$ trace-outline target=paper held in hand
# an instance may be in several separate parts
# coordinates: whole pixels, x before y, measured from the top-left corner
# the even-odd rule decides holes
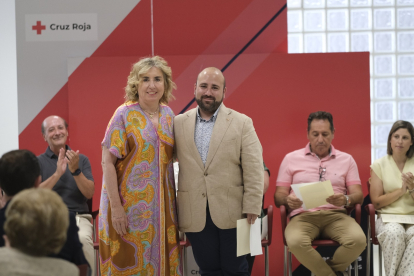
[[[334,194],[333,188],[330,180],[322,182],[309,183],[297,184],[292,184],[291,187],[298,198],[304,202],[302,206],[304,210],[315,208],[320,206],[328,204],[325,199]]]
[[[250,254],[254,256],[263,254],[262,249],[261,242],[263,235],[267,236],[267,216],[262,218],[263,222],[263,229],[266,229],[266,233],[261,233],[261,219],[258,217],[253,225],[248,224],[247,219],[243,219],[237,220],[237,257],[251,253]]]
[[[406,215],[388,214],[382,214],[380,215],[381,217],[383,222],[392,222],[406,224],[414,224],[414,215]]]

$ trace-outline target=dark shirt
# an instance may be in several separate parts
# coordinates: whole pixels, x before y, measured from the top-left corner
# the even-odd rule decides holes
[[[67,167],[65,172],[58,181],[53,188],[62,198],[65,203],[68,207],[70,211],[74,212],[87,213],[89,210],[86,197],[83,195],[77,186],[76,182],[70,171],[68,167]],[[38,156],[38,158],[41,169],[42,182],[46,180],[56,172],[58,157],[47,146],[46,152]],[[86,156],[82,154],[79,154],[79,168],[87,179],[93,181],[93,179],[90,162]],[[67,145],[66,148],[70,149]]]
[[[59,253],[49,257],[54,257],[66,260],[76,265],[87,264],[89,265],[85,257],[82,249],[82,245],[79,239],[78,232],[78,228],[76,224],[76,218],[74,213],[69,212],[69,226],[67,232],[67,239],[63,247]],[[4,207],[0,211],[0,247],[5,246],[5,242],[3,238],[4,233],[5,213],[7,207],[10,201],[8,201]]]
[[[69,225],[67,233],[67,239],[63,247],[60,252],[56,255],[52,255],[49,257],[54,257],[66,260],[77,265],[85,264],[89,265],[84,255],[82,247],[83,247],[79,239],[78,233],[79,229],[76,223],[76,216],[74,212],[69,212]]]
[[[3,238],[3,235],[5,235],[3,225],[4,227],[5,219],[6,221],[5,214],[6,210],[8,205],[10,201],[7,201],[5,205],[1,210],[0,208],[0,247],[1,247],[5,246],[5,242]]]

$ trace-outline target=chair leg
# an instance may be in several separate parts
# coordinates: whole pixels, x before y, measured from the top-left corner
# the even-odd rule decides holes
[[[292,253],[290,252],[288,253],[289,257],[289,276],[292,276]]]
[[[269,254],[268,247],[266,244],[265,249],[265,276],[269,276]]]
[[[382,246],[378,245],[379,259],[379,267],[380,265],[379,272],[379,276],[382,276],[382,255],[383,257],[381,247]]]
[[[284,274],[282,275],[287,276],[288,276],[288,270],[287,272],[288,266],[288,253],[287,246],[284,246]]]
[[[354,275],[357,276],[358,276],[358,271],[359,269],[358,264],[358,260],[357,258],[354,262]]]
[[[186,259],[186,255],[187,257],[186,251],[186,247],[183,247],[182,254],[182,266],[183,274],[181,275],[186,276],[187,271],[186,262],[187,264]]]
[[[368,215],[368,222],[367,239],[367,246],[366,263],[366,276],[370,276],[371,258],[371,226],[369,221],[370,217]]]

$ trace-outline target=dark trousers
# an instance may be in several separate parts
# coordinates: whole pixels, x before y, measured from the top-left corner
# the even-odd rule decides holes
[[[230,229],[219,229],[213,222],[210,215],[208,207],[207,210],[206,227],[200,232],[193,233],[187,232],[186,235],[190,242],[191,243],[195,260],[200,269],[200,274],[204,276],[223,276],[238,275],[249,276],[247,260],[245,256],[237,257],[237,232],[236,228]]]

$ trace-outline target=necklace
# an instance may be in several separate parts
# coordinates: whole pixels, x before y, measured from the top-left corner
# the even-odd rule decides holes
[[[157,107],[157,109],[153,112],[149,112],[144,109],[141,109],[148,114],[151,120],[155,114],[157,114],[159,107]]]

